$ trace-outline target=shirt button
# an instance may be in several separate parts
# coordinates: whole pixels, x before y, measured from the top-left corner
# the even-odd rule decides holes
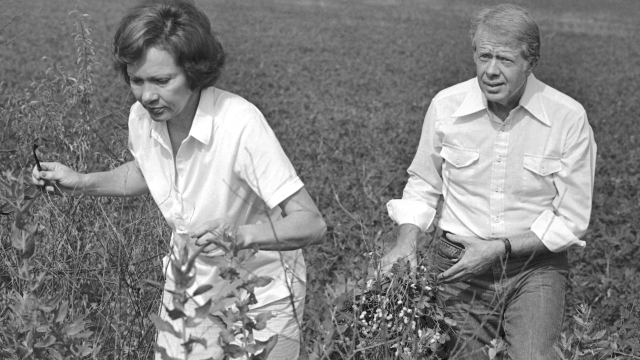
[[[495,219],[494,217],[494,222],[497,223],[501,222],[500,221],[498,217],[496,217]]]
[[[497,162],[501,162],[502,159],[500,158],[502,157],[498,157],[497,160]]]
[[[543,172],[545,172],[545,168],[543,166],[541,169],[541,172],[545,173]]]

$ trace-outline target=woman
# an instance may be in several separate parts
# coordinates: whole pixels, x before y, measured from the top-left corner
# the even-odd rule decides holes
[[[240,97],[213,87],[220,74],[225,57],[222,47],[212,33],[209,19],[188,0],[145,2],[130,9],[121,21],[113,42],[115,66],[122,74],[137,101],[131,108],[129,119],[129,148],[135,159],[109,172],[80,174],[59,163],[41,163],[42,171],[33,170],[33,182],[41,186],[49,181],[56,189],[47,185],[47,190],[75,195],[80,194],[99,196],[134,196],[150,193],[172,229],[172,252],[186,244],[191,252],[203,248],[196,261],[196,280],[191,289],[207,284],[215,285],[213,289],[197,297],[201,304],[209,298],[220,296],[222,281],[219,275],[221,249],[211,242],[222,231],[233,238],[239,248],[257,248],[261,250],[245,267],[251,273],[274,278],[268,286],[254,290],[258,301],[253,314],[270,311],[277,316],[267,322],[267,329],[255,333],[255,338],[263,341],[278,333],[278,342],[269,359],[296,359],[299,351],[299,331],[297,320],[301,320],[304,302],[306,271],[300,248],[321,242],[326,228],[324,221],[269,126],[257,108]],[[188,330],[189,335],[206,339],[208,348],[196,345],[189,359],[220,358],[223,352],[217,344],[219,328],[211,322],[205,321]],[[183,358],[181,340],[161,331],[157,342],[170,356]],[[172,308],[170,289],[174,287],[172,269],[168,266],[163,303]],[[162,306],[161,317],[171,321]],[[293,293],[295,312],[290,300],[290,289]]]

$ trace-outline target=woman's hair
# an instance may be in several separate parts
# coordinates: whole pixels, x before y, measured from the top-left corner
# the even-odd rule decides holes
[[[471,29],[470,31],[474,52],[476,48],[476,41],[479,34],[484,33],[489,33],[502,39],[506,39],[513,44],[523,47],[523,57],[530,62],[537,62],[540,56],[540,36],[538,27],[534,20],[527,10],[519,6],[508,4],[501,4],[492,7],[481,9],[471,21]]]
[[[147,0],[129,9],[122,19],[114,37],[112,48],[115,69],[123,75],[125,81],[128,85],[130,81],[127,71],[127,66],[141,60],[148,49],[154,47],[167,51],[173,55],[177,65],[184,71],[191,90],[198,90],[214,85],[218,79],[225,61],[225,54],[221,45],[212,31],[210,22],[206,15],[196,7],[191,0]]]

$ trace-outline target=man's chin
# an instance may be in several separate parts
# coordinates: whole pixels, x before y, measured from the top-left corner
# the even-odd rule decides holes
[[[494,92],[485,90],[486,91],[482,91],[489,102],[500,103],[505,100],[505,95],[498,91]]]

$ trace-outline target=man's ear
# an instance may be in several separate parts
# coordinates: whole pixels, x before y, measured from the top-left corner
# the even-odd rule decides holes
[[[530,74],[531,74],[536,66],[537,66],[538,60],[538,58],[533,58],[529,63],[529,67],[527,71],[529,75]]]

